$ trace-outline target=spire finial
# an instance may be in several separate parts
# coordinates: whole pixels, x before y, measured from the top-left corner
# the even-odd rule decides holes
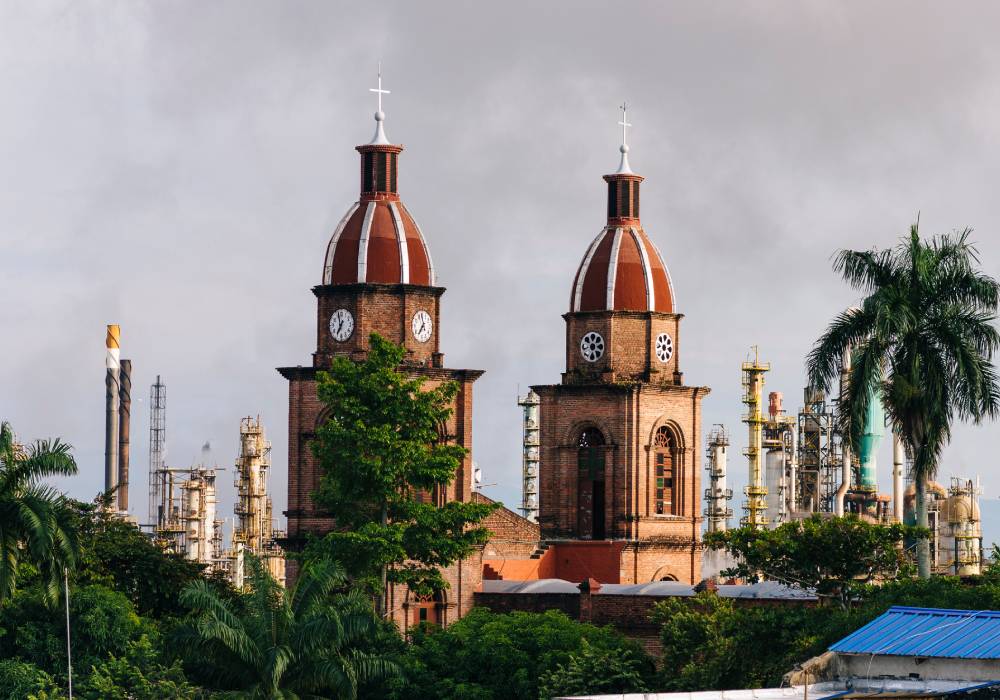
[[[619,167],[615,174],[631,174],[632,172],[628,160],[629,147],[627,143],[627,128],[633,125],[627,121],[627,102],[623,102],[620,108],[623,114],[622,120],[617,123],[622,126],[622,143],[620,147],[621,159]]]
[[[379,60],[378,69],[377,87],[368,90],[377,94],[378,106],[374,117],[376,121],[376,132],[370,144],[383,145],[387,145],[390,143],[385,135],[383,125],[385,114],[382,110],[382,94],[391,94],[389,90],[382,89],[382,78],[381,63]]]

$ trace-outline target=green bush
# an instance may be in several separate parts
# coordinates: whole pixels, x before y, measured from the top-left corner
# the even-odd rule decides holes
[[[466,616],[445,629],[428,626],[417,629],[412,635],[412,645],[404,660],[407,682],[396,689],[395,698],[432,697],[447,700],[536,700],[540,695],[540,679],[544,676],[549,688],[561,683],[571,684],[579,669],[595,663],[597,659],[614,657],[618,669],[635,675],[638,682],[634,689],[640,690],[654,673],[653,661],[635,642],[629,641],[613,630],[574,621],[561,612],[496,614],[484,608],[474,608]]]
[[[56,684],[52,676],[33,664],[13,659],[0,660],[0,698],[28,698],[39,693],[47,693],[54,694],[60,692],[60,688]]]

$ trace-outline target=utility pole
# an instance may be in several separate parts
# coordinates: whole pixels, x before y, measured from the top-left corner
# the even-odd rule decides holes
[[[68,568],[64,566],[64,584],[65,600],[66,622],[67,655],[68,673],[68,690],[69,700],[73,700],[72,672],[71,649],[70,620],[70,607],[68,581]]]

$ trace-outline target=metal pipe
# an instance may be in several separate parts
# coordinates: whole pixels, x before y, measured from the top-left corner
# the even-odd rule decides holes
[[[118,484],[117,498],[118,510],[123,513],[127,513],[129,508],[129,466],[130,444],[130,404],[132,362],[127,359],[122,359],[120,366],[120,391],[119,424]]]
[[[116,324],[111,324],[107,326],[106,343],[106,441],[105,464],[105,493],[115,490],[118,481],[120,379],[120,327]]]
[[[797,482],[798,460],[798,427],[794,423],[790,428],[792,441],[791,454],[789,462],[789,490],[787,499],[788,505],[787,509],[789,514],[790,520],[792,515],[797,509]]]
[[[845,510],[845,497],[851,485],[851,451],[848,445],[849,436],[843,436],[848,439],[842,440],[842,463],[841,482],[835,494],[834,501],[834,515],[843,517]],[[847,347],[844,351],[842,359],[841,378],[838,406],[839,411],[846,411],[847,390],[851,366],[851,348]]]
[[[898,433],[894,431],[893,436],[893,466],[892,479],[893,514],[895,522],[902,523],[904,518],[904,511],[903,496],[904,492],[903,479],[903,469],[905,458],[905,452],[902,440]]]

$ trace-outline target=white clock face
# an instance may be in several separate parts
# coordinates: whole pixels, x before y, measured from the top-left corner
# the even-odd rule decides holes
[[[422,310],[415,313],[412,319],[411,326],[412,332],[415,338],[420,342],[426,342],[430,339],[433,329],[433,322],[429,314]]]
[[[673,344],[672,339],[668,333],[662,333],[657,336],[656,340],[655,349],[656,355],[660,362],[665,363],[669,361],[673,353]]]
[[[354,329],[354,320],[352,315],[347,309],[341,308],[335,311],[331,316],[329,326],[331,335],[337,342],[343,342],[350,338]]]
[[[589,362],[595,362],[603,356],[605,348],[605,342],[603,338],[599,333],[591,331],[585,334],[582,339],[580,345],[581,353],[584,359]]]

